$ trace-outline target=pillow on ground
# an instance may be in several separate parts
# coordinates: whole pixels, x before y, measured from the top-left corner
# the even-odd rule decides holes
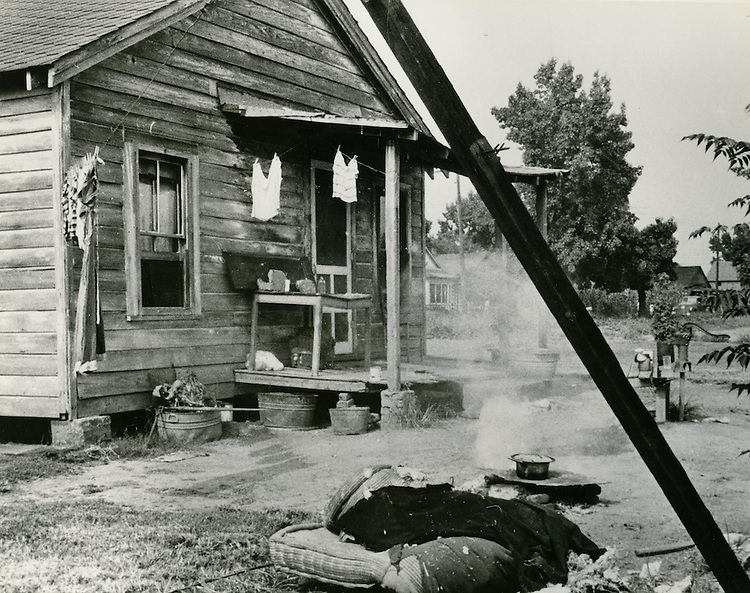
[[[497,543],[475,537],[448,537],[412,546],[396,546],[389,551],[393,564],[383,576],[382,586],[397,593],[516,593],[519,589],[516,562],[507,549]]]
[[[269,542],[271,560],[276,567],[296,575],[346,587],[371,587],[380,583],[385,572],[390,568],[391,562],[388,552],[372,552],[359,545],[341,541],[339,537],[319,524],[300,524],[285,528],[272,535]]]

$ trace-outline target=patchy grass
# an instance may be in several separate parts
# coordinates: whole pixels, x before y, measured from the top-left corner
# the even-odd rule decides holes
[[[0,455],[0,492],[9,490],[15,484],[32,480],[79,472],[93,464],[105,464],[114,459],[130,459],[159,456],[177,450],[177,445],[155,439],[149,442],[147,436],[141,436],[127,437],[78,449],[57,449],[46,446],[18,455]]]
[[[41,504],[25,502],[23,511],[5,506],[0,509],[0,556],[4,559],[0,582],[0,589],[6,593],[24,593],[32,591],[94,593],[123,592],[158,592],[197,591],[274,593],[293,590],[298,581],[269,567],[268,537],[277,530],[293,523],[310,520],[310,516],[294,511],[277,510],[262,512],[252,512],[226,507],[203,511],[158,511],[144,512],[103,502],[92,501],[72,506],[63,502]]]

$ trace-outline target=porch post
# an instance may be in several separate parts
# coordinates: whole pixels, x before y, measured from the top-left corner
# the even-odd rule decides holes
[[[387,378],[388,390],[395,392],[399,391],[401,387],[400,372],[400,283],[399,260],[399,216],[400,168],[398,147],[395,140],[387,140],[385,154],[385,236],[386,258],[386,286],[387,330],[386,334],[387,344]]]

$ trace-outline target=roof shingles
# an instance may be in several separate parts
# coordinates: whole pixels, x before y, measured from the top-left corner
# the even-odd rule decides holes
[[[53,0],[1,0],[0,5],[0,71],[10,71],[48,65],[63,56],[82,47],[171,3],[176,0]]]

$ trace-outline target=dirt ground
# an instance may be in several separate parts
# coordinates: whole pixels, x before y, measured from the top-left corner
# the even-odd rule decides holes
[[[508,470],[515,466],[507,457],[514,452],[545,452],[556,458],[552,468],[576,472],[601,485],[602,491],[597,505],[566,505],[563,512],[599,545],[617,548],[622,571],[639,571],[645,559],[636,557],[634,550],[689,539],[680,522],[573,352],[563,342],[554,343],[563,353],[554,381],[530,389],[493,379],[478,379],[466,388],[465,404],[473,415],[443,420],[428,428],[392,431],[373,430],[364,435],[336,436],[329,427],[306,431],[273,431],[253,423],[234,423],[226,428],[226,438],[157,458],[112,462],[87,468],[82,473],[22,483],[2,497],[5,505],[29,501],[98,499],[145,509],[202,508],[209,506],[228,506],[243,509],[292,508],[318,512],[343,480],[367,466],[382,463],[405,465],[459,485],[489,473]],[[699,406],[701,421],[661,424],[663,433],[722,530],[750,534],[750,455],[740,455],[750,447],[750,399],[730,393],[727,385],[690,382],[685,389],[690,406]],[[662,568],[677,577],[687,572],[685,553],[661,556]],[[626,371],[636,343],[612,341],[612,345]]]

